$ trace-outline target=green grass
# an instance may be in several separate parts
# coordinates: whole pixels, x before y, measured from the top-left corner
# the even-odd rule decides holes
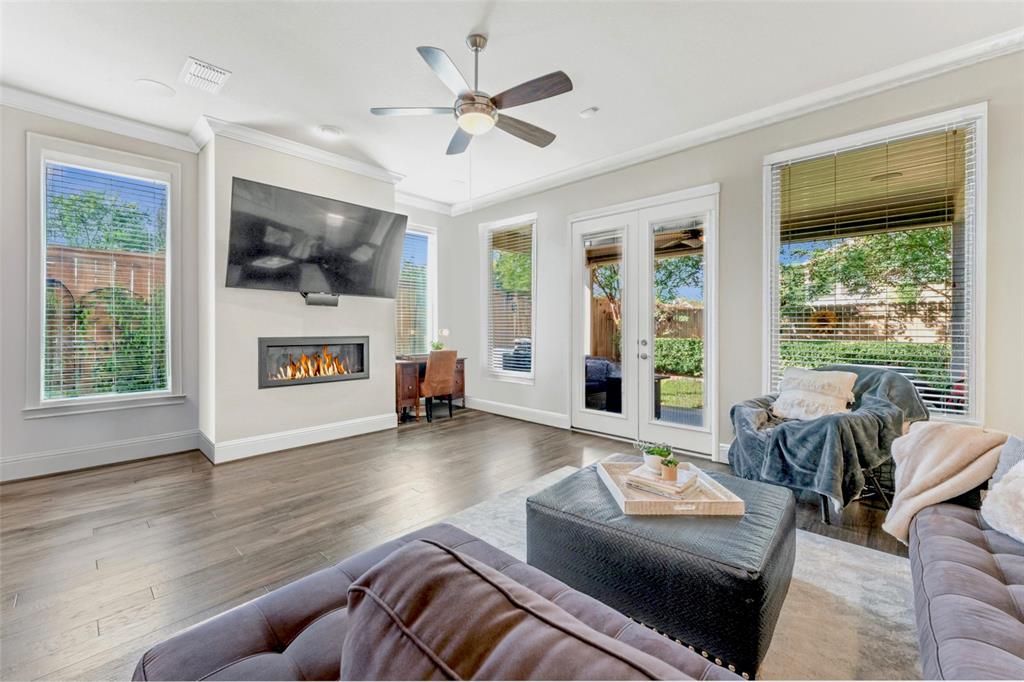
[[[702,381],[689,377],[674,376],[661,381],[661,395],[662,405],[683,408],[702,408],[704,403]]]

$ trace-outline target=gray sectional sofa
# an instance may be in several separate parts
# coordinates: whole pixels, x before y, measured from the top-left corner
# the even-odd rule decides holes
[[[438,524],[390,541],[280,588],[182,632],[147,651],[137,665],[134,680],[257,680],[426,679],[663,679],[740,680],[738,676],[679,643],[665,637],[453,526]]]
[[[1024,545],[988,526],[978,510],[950,503],[942,503],[927,508],[918,514],[911,525],[909,548],[915,594],[915,606],[923,671],[926,679],[1024,679]]]

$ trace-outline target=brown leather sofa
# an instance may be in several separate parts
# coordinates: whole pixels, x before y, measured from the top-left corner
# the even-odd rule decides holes
[[[199,624],[153,647],[141,657],[133,677],[137,680],[297,680],[461,678],[530,679],[739,679],[726,669],[455,527],[440,523],[361,553]]]
[[[923,671],[925,679],[1024,679],[1024,545],[988,526],[979,511],[955,504],[941,503],[927,508],[918,513],[911,525],[909,549],[915,595],[915,606]]]

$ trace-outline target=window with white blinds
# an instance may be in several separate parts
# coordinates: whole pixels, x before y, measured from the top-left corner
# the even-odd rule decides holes
[[[487,367],[493,372],[510,374],[523,377],[532,377],[534,357],[533,313],[535,244],[534,239],[534,222],[492,228],[484,230],[486,271],[486,324],[485,335]]]
[[[169,391],[167,263],[169,183],[46,160],[43,165],[44,181],[43,213],[44,281],[42,336],[41,401]]]
[[[431,264],[432,235],[409,228],[406,233],[403,248],[402,261],[396,297],[396,353],[401,356],[428,353],[434,332],[432,320],[434,305],[433,301]]]
[[[772,391],[787,366],[816,367],[839,363],[884,366],[909,377],[934,415],[962,418],[974,417],[976,397],[974,318],[976,311],[976,122],[970,121],[808,158],[771,165],[771,241],[769,371]]]

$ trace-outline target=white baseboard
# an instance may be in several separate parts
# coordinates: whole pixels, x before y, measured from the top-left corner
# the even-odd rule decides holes
[[[210,439],[201,429],[197,434],[197,447],[212,464],[214,463],[215,451],[215,446],[214,441]]]
[[[0,460],[0,481],[8,481],[118,463],[196,449],[198,445],[198,432],[194,430],[184,431],[108,442],[83,447],[69,448],[22,454]]]
[[[392,412],[385,414],[352,419],[320,425],[212,443],[203,433],[198,439],[198,446],[212,463],[218,464],[272,452],[344,438],[397,427],[397,415]]]
[[[713,459],[717,462],[724,463],[728,463],[729,460],[728,455],[729,449],[731,445],[731,441],[730,443],[720,443],[718,447],[718,451],[717,455]]]
[[[466,397],[466,407],[504,416],[559,428],[568,429],[571,425],[569,416],[566,414],[530,408],[471,397]]]

